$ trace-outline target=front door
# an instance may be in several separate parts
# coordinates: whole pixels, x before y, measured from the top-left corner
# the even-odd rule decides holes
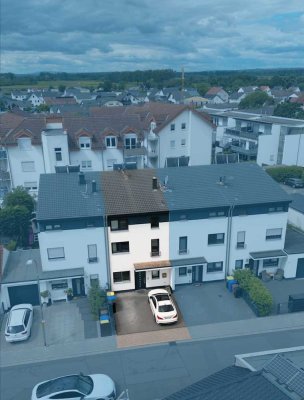
[[[304,258],[299,258],[297,263],[297,267],[296,278],[304,278]]]
[[[143,289],[146,288],[146,271],[137,271],[139,272],[135,272],[135,290],[139,289]]]
[[[84,278],[73,278],[72,281],[73,294],[75,297],[84,296],[85,296],[85,289],[84,282]]]
[[[203,280],[203,265],[199,265],[195,266],[192,266],[192,283],[201,283]]]

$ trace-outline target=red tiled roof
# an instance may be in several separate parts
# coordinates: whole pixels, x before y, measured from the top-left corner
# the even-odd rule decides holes
[[[212,87],[207,91],[206,95],[215,95],[220,91],[223,89],[220,87]]]

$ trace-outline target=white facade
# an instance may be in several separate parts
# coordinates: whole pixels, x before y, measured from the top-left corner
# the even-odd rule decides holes
[[[297,210],[291,207],[289,207],[288,216],[288,220],[289,224],[290,224],[304,232],[304,214]]]

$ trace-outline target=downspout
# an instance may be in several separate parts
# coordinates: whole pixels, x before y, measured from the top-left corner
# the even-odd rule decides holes
[[[105,242],[105,249],[106,261],[108,280],[108,290],[111,290],[111,272],[110,263],[109,258],[110,260],[109,253],[109,249],[108,230],[107,217],[106,212],[103,217],[104,217],[104,228],[105,236],[104,234]]]
[[[228,276],[230,263],[230,253],[231,239],[232,221],[233,215],[233,211],[235,206],[234,204],[229,207],[228,214],[227,234],[226,254],[225,267],[225,278]]]

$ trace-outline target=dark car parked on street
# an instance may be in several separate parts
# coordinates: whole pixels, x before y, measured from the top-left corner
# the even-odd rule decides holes
[[[284,183],[286,183],[284,184],[292,187],[295,188],[303,188],[304,186],[303,180],[299,178],[290,178],[286,179]]]

